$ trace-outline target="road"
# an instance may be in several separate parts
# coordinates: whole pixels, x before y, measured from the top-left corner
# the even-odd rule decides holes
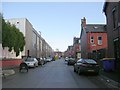
[[[104,84],[97,80],[97,78],[100,76],[90,75],[79,75],[73,71],[73,66],[68,66],[64,60],[65,59],[60,59],[55,61],[49,62],[48,63],[41,67],[41,66],[34,68],[30,68],[28,73],[16,73],[15,75],[7,77],[6,79],[3,79],[3,88],[107,88]]]

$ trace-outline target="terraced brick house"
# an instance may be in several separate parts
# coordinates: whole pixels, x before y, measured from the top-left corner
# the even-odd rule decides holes
[[[81,57],[84,58],[92,58],[96,60],[98,60],[106,57],[107,42],[107,38],[106,25],[102,24],[86,24],[86,21],[85,16],[82,20],[81,18],[81,33],[80,37],[81,43]]]

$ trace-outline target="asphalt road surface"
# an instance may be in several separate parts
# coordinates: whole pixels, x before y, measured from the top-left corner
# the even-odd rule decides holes
[[[73,66],[68,66],[64,60],[65,59],[60,59],[55,61],[49,62],[43,66],[39,66],[35,68],[30,68],[28,73],[17,73],[14,75],[10,76],[5,79],[4,78],[2,84],[3,88],[107,88],[107,86],[105,85],[97,79],[100,76],[90,75],[79,75],[73,71]]]

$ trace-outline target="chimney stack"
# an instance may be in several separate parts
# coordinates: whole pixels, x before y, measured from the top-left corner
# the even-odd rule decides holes
[[[81,18],[81,23],[83,28],[86,28],[86,19],[85,16],[82,20]]]

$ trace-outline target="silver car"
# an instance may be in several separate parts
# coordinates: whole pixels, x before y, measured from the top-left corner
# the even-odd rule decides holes
[[[51,57],[47,57],[46,60],[47,62],[51,62],[52,60],[52,58]]]
[[[27,67],[37,67],[38,65],[38,60],[35,58],[27,58],[27,60],[26,58],[24,62],[29,66]]]

